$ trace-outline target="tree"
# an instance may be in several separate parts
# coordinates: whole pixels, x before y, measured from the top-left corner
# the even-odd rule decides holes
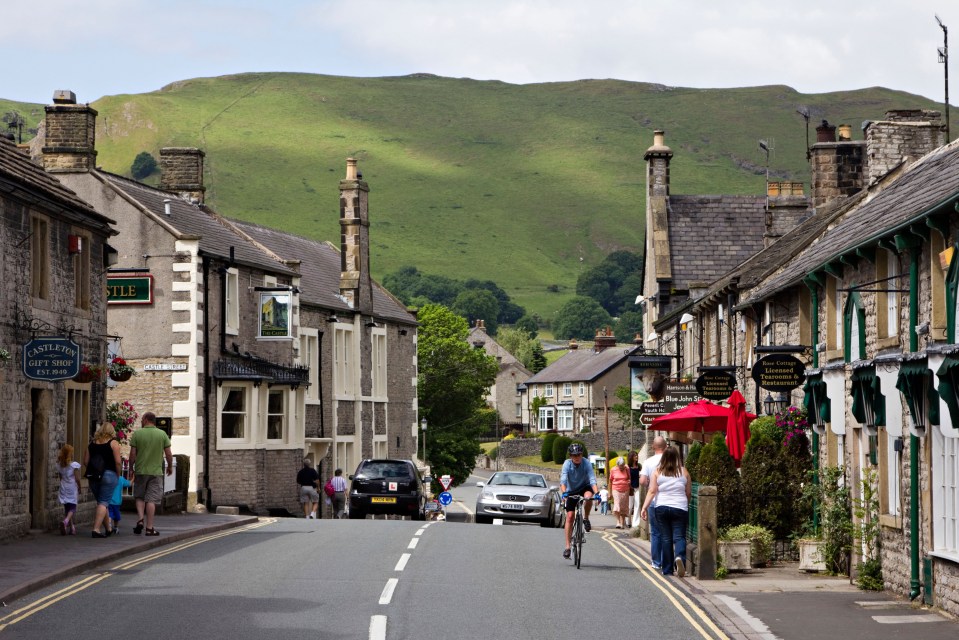
[[[538,335],[539,326],[535,317],[528,314],[521,317],[515,324],[515,328],[525,331],[530,339],[535,339]]]
[[[620,424],[632,428],[638,425],[638,417],[634,413],[632,409],[632,398],[630,386],[620,385],[615,390],[614,395],[620,402],[613,404],[609,409],[618,417]]]
[[[521,362],[526,367],[531,369],[535,340],[530,339],[525,331],[514,328],[505,327],[498,330],[496,336],[497,343]]]
[[[476,457],[481,452],[478,436],[492,421],[484,399],[495,378],[498,368],[495,358],[488,356],[483,349],[474,349],[467,341],[469,329],[467,321],[442,305],[428,304],[419,311],[418,352],[418,396],[421,417],[426,418],[428,423],[427,456],[436,477],[447,474],[459,481],[465,480],[474,467]]]
[[[637,334],[642,334],[643,326],[643,314],[638,311],[626,311],[621,314],[614,327],[614,331],[617,341],[623,343],[632,343],[635,339]]]
[[[729,453],[723,434],[717,433],[711,442],[703,446],[696,464],[697,479],[701,484],[717,486],[717,525],[721,529],[741,524],[743,520],[742,495],[740,489],[740,476],[735,467],[735,463]]]
[[[560,309],[553,327],[556,338],[563,340],[574,338],[585,340],[590,340],[594,338],[596,331],[611,324],[611,317],[599,303],[590,298],[579,296],[573,298]]]
[[[152,174],[157,169],[157,163],[155,158],[148,152],[142,150],[135,158],[131,166],[131,176],[137,180],[141,180]]]
[[[492,335],[496,334],[498,325],[497,320],[499,312],[499,304],[495,296],[489,291],[485,289],[466,289],[459,293],[452,304],[451,309],[465,318],[470,326],[474,326],[476,320],[483,320],[488,333]]]
[[[541,344],[539,341],[535,341],[533,347],[533,352],[530,363],[527,367],[534,373],[537,373],[547,366],[546,358]]]

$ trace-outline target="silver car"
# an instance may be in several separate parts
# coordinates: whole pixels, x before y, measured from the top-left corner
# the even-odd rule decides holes
[[[548,485],[543,475],[536,473],[505,471],[494,473],[486,483],[478,482],[477,486],[483,488],[477,498],[475,513],[475,522],[489,524],[495,518],[523,521],[537,522],[544,527],[560,526],[561,521],[557,515],[562,511],[557,506],[558,487]]]

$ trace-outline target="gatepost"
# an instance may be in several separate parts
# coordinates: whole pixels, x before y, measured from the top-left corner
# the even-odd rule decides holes
[[[697,578],[707,580],[715,579],[716,569],[717,547],[717,487],[700,485],[698,489],[698,504],[697,535],[698,539],[694,553],[694,564],[693,571]]]

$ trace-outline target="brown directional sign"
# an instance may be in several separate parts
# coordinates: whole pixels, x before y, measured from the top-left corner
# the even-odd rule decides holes
[[[702,397],[712,400],[726,400],[735,388],[737,387],[735,377],[724,371],[704,371],[696,381],[696,388]]]
[[[805,381],[805,365],[796,357],[786,354],[771,354],[762,358],[755,363],[752,368],[751,376],[759,386],[770,391],[787,392],[799,387]]]

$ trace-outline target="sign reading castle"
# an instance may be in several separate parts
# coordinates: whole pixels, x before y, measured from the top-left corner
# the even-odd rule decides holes
[[[107,301],[109,305],[128,304],[141,304],[148,305],[153,304],[153,277],[149,274],[139,274],[141,275],[107,276]]]

